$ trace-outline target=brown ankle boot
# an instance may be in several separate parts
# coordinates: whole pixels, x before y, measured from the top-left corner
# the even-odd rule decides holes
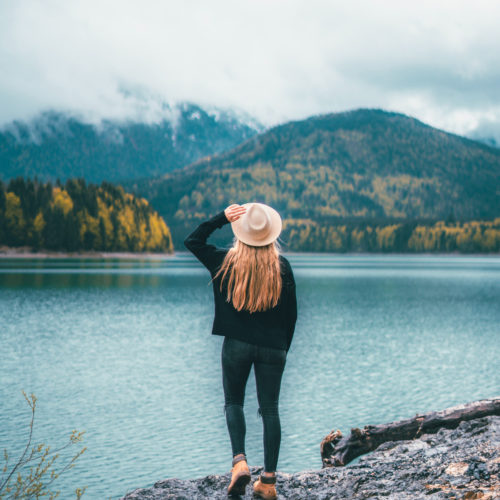
[[[228,495],[245,495],[245,491],[246,485],[251,481],[251,475],[247,463],[245,455],[237,458],[233,459],[232,478],[230,484],[228,488]]]
[[[254,494],[259,497],[265,500],[274,500],[277,498],[277,494],[275,485],[276,483],[276,477],[269,477],[261,475],[259,479],[255,482],[253,486]]]

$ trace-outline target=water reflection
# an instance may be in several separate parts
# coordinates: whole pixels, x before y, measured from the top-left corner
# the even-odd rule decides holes
[[[0,286],[4,287],[21,289],[24,288],[36,288],[40,289],[51,288],[87,288],[91,287],[100,288],[125,288],[148,287],[160,287],[167,277],[159,275],[130,274],[118,273],[108,273],[104,274],[100,273],[93,274],[85,273],[73,273],[62,271],[59,273],[15,273],[3,274],[0,279]]]

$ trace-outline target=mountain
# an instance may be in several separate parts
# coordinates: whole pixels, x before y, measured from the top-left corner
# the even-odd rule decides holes
[[[144,177],[158,176],[191,163],[203,157],[230,149],[263,130],[262,125],[244,115],[217,109],[206,110],[194,104],[183,103],[172,107],[164,104],[165,118],[154,124],[110,121],[103,121],[96,125],[70,115],[53,111],[42,113],[29,122],[14,121],[0,129],[0,179],[7,180],[18,176],[31,177],[37,176],[41,180],[65,180],[69,178],[80,177],[90,182],[110,181],[117,182]]]
[[[386,221],[395,220],[490,219],[500,215],[499,196],[500,150],[471,140],[436,129],[408,116],[375,109],[360,109],[342,113],[324,115],[280,125],[250,139],[233,149],[213,157],[203,159],[182,169],[167,174],[161,178],[136,182],[130,188],[150,201],[171,227],[175,247],[181,248],[183,236],[202,219],[221,210],[230,204],[257,201],[267,203],[279,210],[285,221],[310,220],[322,225],[348,219]]]

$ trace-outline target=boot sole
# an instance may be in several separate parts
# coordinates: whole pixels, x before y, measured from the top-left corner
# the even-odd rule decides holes
[[[268,500],[276,500],[277,498],[277,494],[276,496],[272,495],[274,496],[267,495],[263,493],[259,493],[254,491],[253,494],[253,498],[257,499]]]
[[[245,490],[251,479],[251,475],[247,473],[241,473],[236,479],[234,483],[228,490],[228,495],[238,495],[242,496],[245,495]]]

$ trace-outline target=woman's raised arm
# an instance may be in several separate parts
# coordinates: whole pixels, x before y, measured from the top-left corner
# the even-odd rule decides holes
[[[201,224],[184,240],[184,244],[187,249],[191,251],[210,272],[214,272],[219,262],[216,256],[217,248],[213,245],[207,243],[208,238],[217,228],[221,228],[225,225],[238,219],[245,212],[245,208],[237,204],[233,204]]]

